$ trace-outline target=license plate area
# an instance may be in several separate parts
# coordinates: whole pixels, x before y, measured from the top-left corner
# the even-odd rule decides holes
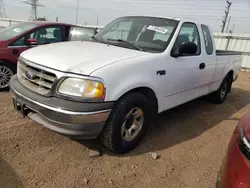
[[[20,113],[23,118],[26,116],[27,116],[28,112],[28,108],[19,100],[17,98],[13,98],[13,103],[14,109]]]

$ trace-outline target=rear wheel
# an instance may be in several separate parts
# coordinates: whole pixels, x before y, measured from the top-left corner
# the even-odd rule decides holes
[[[8,90],[9,88],[9,83],[11,78],[16,72],[13,66],[9,64],[2,62],[0,62],[0,91]]]
[[[208,100],[213,103],[218,104],[222,104],[225,100],[227,96],[230,91],[230,88],[232,84],[232,79],[228,76],[226,77],[225,77],[219,89],[213,93],[208,96]]]
[[[125,96],[120,100],[118,102],[113,110],[110,115],[106,123],[105,127],[100,136],[101,140],[106,147],[111,150],[118,153],[125,153],[135,148],[141,140],[150,124],[151,117],[150,102],[143,94],[139,93],[130,93]]]

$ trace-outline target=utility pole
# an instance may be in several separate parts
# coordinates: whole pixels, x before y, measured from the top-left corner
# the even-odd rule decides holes
[[[232,33],[233,33],[235,28],[235,24],[234,24],[232,29]]]
[[[77,4],[76,17],[76,24],[78,24],[78,20],[79,6],[79,0],[77,0]]]
[[[222,24],[221,28],[222,28],[221,32],[224,33],[225,28],[227,21],[230,10],[230,8],[232,4],[232,2],[230,2],[227,0],[226,4],[227,2],[227,6],[225,12],[225,16],[223,17]]]
[[[99,14],[97,14],[97,20],[96,25],[100,24],[99,23]]]
[[[37,7],[45,7],[43,4],[39,3],[39,0],[25,0],[27,1],[23,1],[23,3],[31,5],[31,7],[30,20],[37,20],[38,15],[37,11]]]
[[[226,33],[228,33],[229,25],[230,27],[231,16],[230,16],[228,21]]]
[[[7,16],[5,10],[4,1],[2,0],[0,0],[0,18],[6,18]]]

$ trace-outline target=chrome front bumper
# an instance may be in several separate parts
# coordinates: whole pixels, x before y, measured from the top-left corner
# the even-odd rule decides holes
[[[98,137],[103,128],[105,122],[110,114],[111,108],[107,109],[98,110],[94,111],[84,111],[86,112],[79,111],[79,101],[78,104],[77,111],[72,109],[74,105],[71,106],[71,110],[55,106],[55,104],[46,104],[33,99],[36,94],[32,93],[32,95],[25,95],[26,88],[19,86],[21,86],[17,79],[12,79],[10,83],[10,88],[13,95],[13,100],[15,108],[23,114],[38,123],[55,132],[66,135],[74,137],[86,139],[90,139]],[[70,101],[64,101],[68,104]],[[62,103],[63,99],[59,102]],[[87,105],[92,105],[88,103]],[[84,105],[84,103],[81,104]]]

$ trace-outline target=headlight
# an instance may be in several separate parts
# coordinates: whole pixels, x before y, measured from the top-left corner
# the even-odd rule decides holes
[[[60,85],[58,89],[58,92],[61,94],[77,97],[89,99],[104,99],[105,95],[105,91],[104,84],[100,81],[90,80],[78,78],[66,78]]]
[[[249,159],[250,161],[250,143],[245,134],[245,132],[243,128],[240,128],[239,132],[238,143],[239,148],[245,157]]]

